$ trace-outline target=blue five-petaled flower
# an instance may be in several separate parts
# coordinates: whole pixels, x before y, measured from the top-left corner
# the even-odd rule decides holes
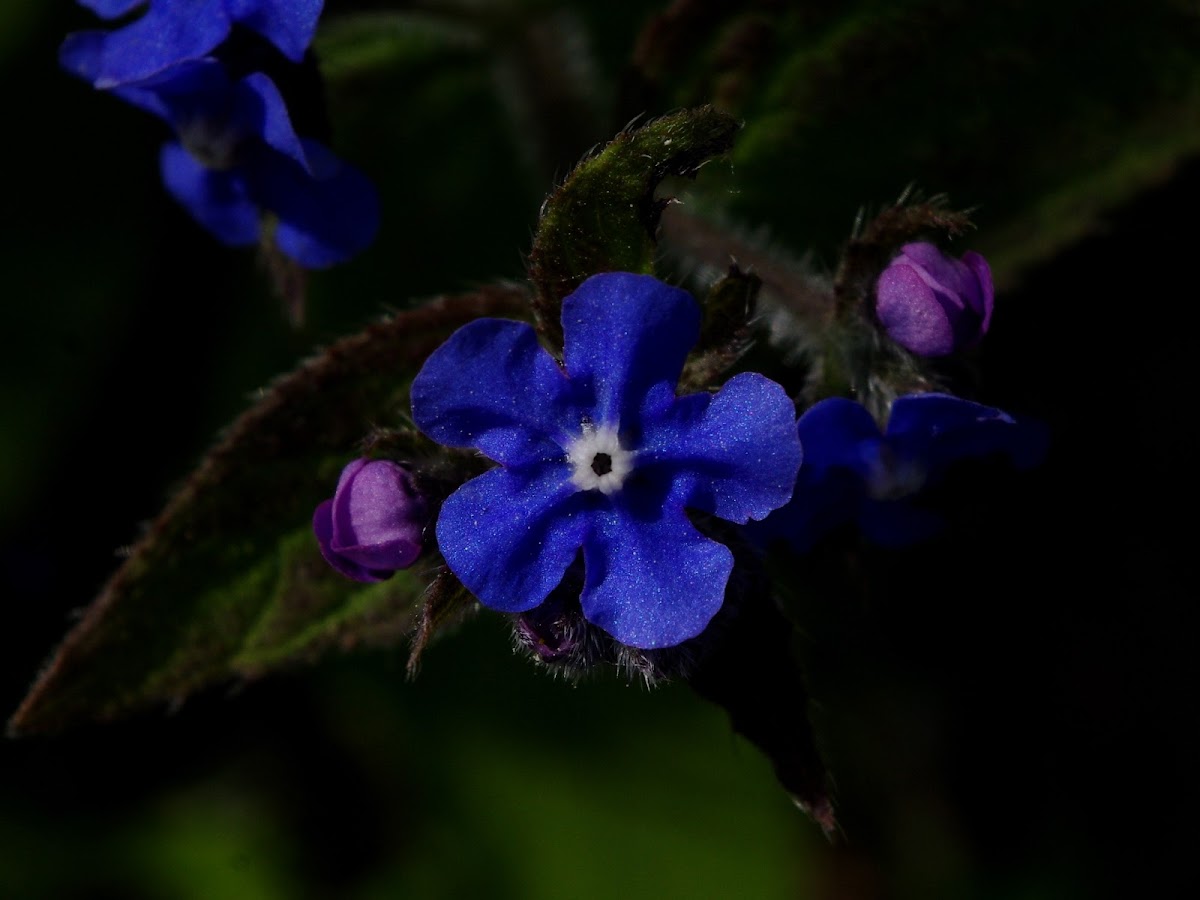
[[[941,515],[917,502],[922,491],[943,477],[952,465],[969,459],[1003,455],[1019,469],[1038,464],[1046,451],[1046,433],[1040,423],[1018,421],[1001,410],[940,392],[901,396],[893,402],[884,431],[866,409],[857,402],[836,396],[816,403],[801,416],[796,426],[806,454],[791,502],[763,522],[751,526],[751,533],[763,545],[782,539],[801,552],[811,549],[825,534],[847,522],[854,522],[868,540],[880,546],[902,547],[932,537],[944,525]]]
[[[105,19],[118,19],[141,7],[150,6],[143,16],[111,32],[92,30],[70,34],[59,53],[64,66],[92,82],[95,87],[105,89],[151,77],[178,63],[206,56],[226,39],[235,25],[254,31],[276,46],[287,58],[299,63],[312,40],[324,0],[76,0]]]
[[[648,276],[609,272],[588,278],[563,304],[563,365],[541,347],[532,326],[514,321],[482,318],[462,328],[428,359],[412,386],[413,420],[431,438],[450,446],[475,448],[500,465],[463,485],[443,503],[436,529],[438,545],[450,568],[486,607],[513,613],[530,610],[546,600],[582,549],[584,579],[580,601],[585,618],[627,645],[642,648],[673,646],[700,633],[721,606],[734,561],[730,549],[698,532],[684,510],[692,508],[738,524],[764,517],[788,501],[802,457],[793,403],[779,385],[756,373],[737,374],[718,393],[677,396],[674,390],[687,354],[698,339],[700,312],[691,295]]]
[[[169,192],[210,232],[229,246],[253,245],[261,240],[265,213],[273,217],[272,239],[280,251],[306,267],[319,268],[338,263],[368,247],[379,227],[379,201],[373,185],[363,173],[339,159],[321,143],[296,135],[280,91],[266,74],[254,73],[233,81],[218,60],[208,58],[181,63],[154,77],[113,89],[115,95],[166,120],[179,138],[164,145],[160,153],[160,173]]]

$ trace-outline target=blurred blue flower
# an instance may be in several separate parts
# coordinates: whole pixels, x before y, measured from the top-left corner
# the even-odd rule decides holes
[[[461,486],[443,505],[436,528],[439,547],[452,571],[487,607],[516,614],[542,605],[582,549],[584,580],[580,601],[585,618],[625,644],[641,648],[670,647],[700,633],[721,606],[734,561],[730,549],[698,532],[684,510],[690,508],[738,523],[763,518],[789,499],[801,458],[793,405],[781,386],[756,373],[737,374],[718,393],[677,396],[674,389],[686,357],[699,336],[699,308],[689,294],[646,275],[607,273],[588,278],[563,304],[564,353],[562,366],[541,347],[533,327],[516,321],[481,319],[463,327],[428,359],[412,386],[413,419],[426,434],[445,445],[476,448],[500,465]]]
[[[255,73],[236,81],[230,79],[222,64],[210,58],[182,63],[149,79],[112,90],[116,96],[163,119],[173,127],[179,139],[165,144],[160,153],[160,170],[167,189],[201,225],[229,246],[257,244],[266,226],[281,252],[306,267],[319,268],[340,262],[362,250],[373,241],[379,225],[379,203],[375,189],[365,175],[340,160],[322,144],[297,136],[278,88],[265,74]]]
[[[264,36],[293,62],[300,62],[312,40],[324,0],[137,0],[76,0],[105,19],[117,19],[147,4],[150,8],[137,19],[113,31],[85,31],[68,35],[59,53],[63,66],[85,78],[98,88],[109,88],[149,78],[178,63],[207,56],[225,39],[236,24]]]
[[[1001,455],[1023,470],[1040,462],[1046,450],[1046,433],[1040,424],[1019,422],[1000,410],[946,394],[930,393],[901,396],[893,402],[885,433],[860,403],[840,397],[819,401],[801,416],[796,427],[806,454],[791,502],[764,521],[751,526],[749,532],[761,545],[784,540],[803,553],[832,529],[853,521],[870,541],[882,546],[901,547],[932,537],[944,525],[941,515],[914,502],[921,491],[937,482],[953,464],[967,459]]]

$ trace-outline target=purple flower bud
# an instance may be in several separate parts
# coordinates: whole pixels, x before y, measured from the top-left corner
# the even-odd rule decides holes
[[[313,527],[322,555],[336,571],[356,581],[375,582],[389,578],[396,570],[410,567],[421,553],[423,530],[429,516],[426,501],[416,490],[409,472],[405,467],[387,460],[356,459],[343,469],[333,498],[320,503],[313,514]]]
[[[994,288],[990,269],[985,259],[977,253],[967,251],[959,261],[947,256],[933,244],[918,242],[905,245],[880,276],[876,290],[876,314],[880,323],[894,341],[917,355],[928,357],[943,356],[978,343],[989,327],[993,310]]]

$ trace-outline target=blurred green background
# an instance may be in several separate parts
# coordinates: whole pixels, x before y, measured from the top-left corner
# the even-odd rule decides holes
[[[980,360],[984,400],[1049,423],[1055,447],[1041,471],[979,493],[974,528],[901,557],[865,554],[857,585],[800,604],[815,717],[835,779],[845,837],[834,847],[787,800],[758,751],[731,733],[724,714],[677,685],[651,692],[604,677],[572,687],[514,657],[500,617],[482,616],[428,650],[419,679],[405,680],[405,649],[347,656],[107,726],[0,744],[0,898],[659,897],[1016,898],[1174,895],[1193,854],[1195,605],[1188,520],[1196,455],[1191,307],[1200,179],[1200,71],[1195,4],[966,3],[709,3],[329,4],[320,49],[337,149],[380,184],[385,224],[374,247],[347,265],[313,275],[306,326],[290,330],[252,252],[222,249],[165,196],[155,172],[160,123],[62,74],[55,59],[62,36],[95,20],[71,4],[8,0],[0,9],[0,69],[6,98],[0,316],[0,597],[0,697],[11,712],[49,652],[220,429],[270,379],[333,338],[420,297],[520,275],[542,198],[582,153],[635,117],[714,99],[747,121],[732,160],[707,166],[688,201],[761,243],[830,267],[859,207],[887,204],[910,182],[979,210],[969,245],[993,258],[1002,284],[995,324]],[[372,19],[336,18],[367,5]]]

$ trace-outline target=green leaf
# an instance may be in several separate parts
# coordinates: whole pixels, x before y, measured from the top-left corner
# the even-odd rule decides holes
[[[435,573],[426,560],[380,584],[363,585],[344,579],[323,562],[310,528],[313,508],[331,494],[341,467],[357,455],[367,429],[405,417],[409,384],[424,359],[458,327],[482,315],[519,316],[528,307],[525,291],[517,287],[500,286],[437,299],[419,308],[394,315],[336,343],[266,389],[260,400],[237,420],[167,504],[60,647],[9,724],[10,735],[52,732],[88,719],[109,720],[155,703],[178,701],[201,688],[231,679],[254,678],[279,667],[311,661],[327,650],[397,642],[413,630],[419,600]]]
[[[359,12],[329,17],[321,23],[314,44],[324,78],[335,81],[365,77],[380,69],[401,66],[418,66],[442,59],[480,52],[483,46],[482,35],[468,24],[428,12],[409,10],[378,10]]]
[[[661,213],[669,201],[655,196],[656,188],[669,176],[693,177],[703,163],[730,150],[739,125],[732,117],[707,106],[671,114],[624,131],[596,153],[582,161],[545,202],[529,260],[530,275],[536,288],[535,309],[540,327],[554,344],[561,345],[560,313],[562,299],[590,275],[607,271],[652,273],[655,256],[655,238]]]
[[[945,193],[955,206],[972,208],[980,230],[971,245],[989,257],[998,286],[1011,285],[1032,267],[1103,226],[1106,214],[1169,177],[1180,163],[1200,152],[1200,57],[1193,49],[1200,38],[1200,19],[1195,4],[1150,0],[1136,7],[1068,0],[1048,6],[1009,0],[987,4],[940,0],[912,0],[899,4],[860,0],[837,4],[749,4],[735,7],[702,0],[676,6],[646,24],[636,60],[650,111],[710,100],[746,122],[732,156],[731,175],[704,179],[695,192],[734,220],[770,230],[773,241],[833,259],[861,205],[873,212],[912,184],[929,193]]]

